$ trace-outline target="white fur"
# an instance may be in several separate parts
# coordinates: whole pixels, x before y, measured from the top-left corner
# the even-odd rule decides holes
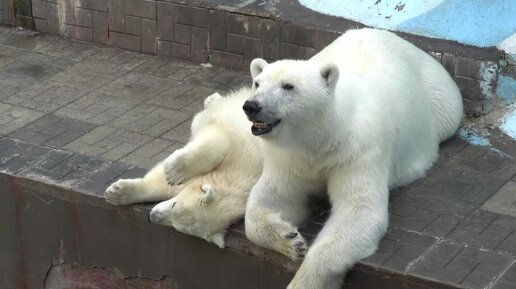
[[[106,189],[106,198],[108,202],[119,205],[141,202],[168,200],[155,206],[151,212],[150,218],[153,222],[173,227],[181,232],[203,238],[224,248],[224,237],[226,228],[244,215],[245,206],[250,190],[261,174],[262,164],[262,157],[258,142],[249,131],[250,126],[241,108],[245,100],[249,97],[251,92],[247,87],[223,97],[217,93],[205,98],[205,109],[196,115],[192,123],[192,136],[190,142],[184,147],[176,151],[163,162],[159,163],[142,178],[119,180]]]
[[[269,123],[281,119],[280,123],[268,134],[262,135],[265,154],[263,174],[252,190],[248,201],[245,221],[247,237],[259,245],[279,251],[296,260],[305,258],[288,289],[339,289],[346,271],[359,260],[373,254],[388,225],[388,188],[404,185],[422,177],[437,157],[439,142],[454,134],[462,117],[462,100],[456,85],[442,66],[430,56],[392,33],[373,29],[348,31],[308,61],[284,60],[269,64],[259,58],[250,64],[255,84],[251,101],[257,101],[263,109],[257,119]],[[309,250],[305,252],[304,240],[297,234],[294,243],[291,238],[297,231],[297,227],[307,216],[307,199],[310,195],[328,192],[332,207],[332,214]],[[294,86],[291,90],[283,88],[285,82]]]

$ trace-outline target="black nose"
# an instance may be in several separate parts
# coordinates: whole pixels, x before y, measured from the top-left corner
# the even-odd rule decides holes
[[[243,110],[244,110],[247,116],[251,117],[255,116],[260,113],[260,112],[262,108],[256,101],[246,101],[243,106]]]

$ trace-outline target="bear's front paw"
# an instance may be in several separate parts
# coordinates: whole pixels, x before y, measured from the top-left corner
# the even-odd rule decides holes
[[[289,258],[295,262],[300,263],[302,262],[307,252],[308,248],[307,244],[305,240],[299,232],[296,229],[295,231],[289,232],[283,235],[284,241],[283,247],[285,249],[282,253],[289,257]]]
[[[255,228],[257,229],[256,233],[252,235],[259,244],[262,244],[279,252],[288,257],[295,262],[302,262],[307,252],[308,248],[307,244],[302,235],[298,232],[297,228],[288,222],[283,221],[279,215],[280,214],[270,214],[265,219],[266,222]]]
[[[105,197],[107,202],[115,205],[125,205],[129,204],[134,203],[135,199],[137,193],[135,189],[135,180],[127,179],[120,179],[112,184],[106,189],[105,193]]]
[[[167,182],[171,185],[179,185],[189,180],[192,176],[187,170],[185,160],[184,152],[181,150],[177,150],[165,160],[164,165],[164,169]]]

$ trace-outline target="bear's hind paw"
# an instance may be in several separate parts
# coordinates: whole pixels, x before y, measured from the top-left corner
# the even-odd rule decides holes
[[[176,151],[169,157],[165,160],[164,165],[164,170],[167,182],[171,185],[179,185],[187,181],[193,177],[187,172],[186,165],[184,162],[184,156],[180,151]]]
[[[134,194],[136,193],[134,189],[135,185],[134,181],[129,179],[120,179],[112,184],[106,189],[105,193],[105,197],[107,202],[115,205],[123,205],[130,204],[134,202]]]

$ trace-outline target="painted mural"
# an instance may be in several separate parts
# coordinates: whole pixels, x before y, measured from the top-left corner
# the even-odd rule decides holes
[[[369,26],[415,34],[434,38],[452,40],[465,44],[481,47],[496,46],[510,54],[516,54],[516,1],[510,0],[385,0],[299,0],[301,4],[311,9],[325,14],[337,16],[363,23]]]

